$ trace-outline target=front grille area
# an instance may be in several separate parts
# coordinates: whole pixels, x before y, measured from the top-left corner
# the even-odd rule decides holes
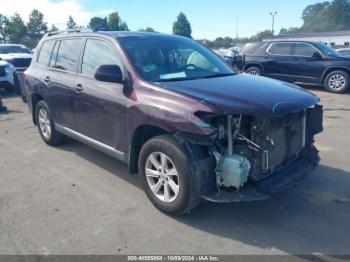
[[[264,128],[265,133],[266,137],[264,139],[268,138],[274,144],[269,147],[271,148],[266,149],[267,153],[262,154],[262,168],[272,170],[281,165],[298,156],[298,155],[305,145],[305,112],[298,112],[300,113],[291,114],[278,118],[265,119]],[[255,140],[256,143],[263,145],[264,143],[262,139],[264,138],[260,137]]]
[[[29,66],[31,62],[31,58],[14,58],[12,64],[16,67],[27,67],[25,68],[29,67]]]
[[[6,73],[5,68],[6,67],[2,66],[0,68],[0,77],[2,77],[6,76]]]

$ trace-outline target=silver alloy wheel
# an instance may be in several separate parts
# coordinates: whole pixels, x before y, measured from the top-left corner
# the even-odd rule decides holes
[[[250,69],[248,69],[247,73],[251,75],[259,75],[259,72],[255,69],[248,70]]]
[[[340,74],[336,74],[332,76],[328,79],[328,84],[331,89],[335,90],[339,90],[344,88],[346,84],[346,80],[344,76]]]
[[[45,108],[40,108],[38,113],[38,117],[39,125],[41,132],[46,139],[49,139],[51,135],[51,127],[50,122],[47,111]]]
[[[160,200],[167,203],[173,202],[179,194],[179,178],[176,167],[168,156],[163,153],[159,152],[152,152],[146,160],[145,170],[146,178],[149,187],[154,195]]]

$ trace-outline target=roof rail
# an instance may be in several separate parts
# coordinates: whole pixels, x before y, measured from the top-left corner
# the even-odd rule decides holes
[[[51,36],[60,34],[65,33],[78,33],[91,32],[95,32],[92,29],[88,28],[79,28],[75,29],[70,29],[57,31],[49,32],[45,35],[47,36]]]

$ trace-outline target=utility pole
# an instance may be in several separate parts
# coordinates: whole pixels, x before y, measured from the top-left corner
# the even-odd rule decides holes
[[[236,48],[238,45],[238,30],[239,20],[237,17],[236,24]]]
[[[277,11],[272,12],[268,13],[272,16],[272,39],[274,35],[274,30],[275,18],[276,14],[277,16]]]

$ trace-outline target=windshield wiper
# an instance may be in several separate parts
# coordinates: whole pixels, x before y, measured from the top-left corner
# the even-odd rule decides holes
[[[223,77],[235,75],[234,73],[222,73],[218,74],[215,74],[202,77],[203,78],[210,78]]]

